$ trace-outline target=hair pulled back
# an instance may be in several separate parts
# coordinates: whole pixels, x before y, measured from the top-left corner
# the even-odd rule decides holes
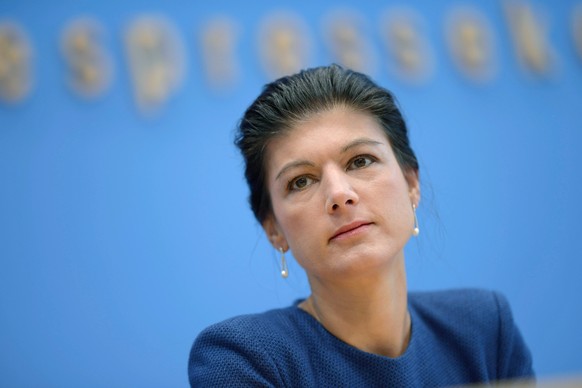
[[[304,70],[296,74],[283,77],[266,85],[262,92],[246,111],[238,126],[235,141],[243,156],[245,163],[245,175],[250,191],[249,202],[256,218],[261,224],[272,211],[270,196],[267,188],[265,159],[267,147],[270,140],[290,130],[296,125],[317,113],[339,107],[344,107],[368,114],[376,118],[389,140],[398,162],[404,172],[418,171],[417,159],[409,143],[407,126],[392,94],[372,81],[368,76],[336,65],[331,65]]]

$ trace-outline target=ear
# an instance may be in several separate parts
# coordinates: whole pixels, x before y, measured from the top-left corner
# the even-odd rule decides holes
[[[408,184],[409,192],[409,196],[412,204],[418,207],[419,202],[421,197],[420,192],[420,187],[418,170],[413,169],[409,169],[404,175],[406,180]]]
[[[284,252],[288,250],[288,245],[286,240],[282,232],[280,227],[273,214],[269,214],[262,223],[262,226],[269,240],[275,249],[283,248]]]

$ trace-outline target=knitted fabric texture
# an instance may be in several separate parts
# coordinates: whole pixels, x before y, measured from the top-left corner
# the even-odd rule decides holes
[[[188,372],[191,386],[196,387],[436,387],[521,378],[534,378],[531,355],[514,323],[508,302],[501,294],[489,291],[466,289],[434,292],[409,293],[409,311],[411,315],[412,329],[409,345],[403,355],[393,358],[367,353],[347,344],[331,334],[309,314],[294,305],[288,308],[272,310],[261,314],[239,316],[211,326],[199,334],[191,349]]]

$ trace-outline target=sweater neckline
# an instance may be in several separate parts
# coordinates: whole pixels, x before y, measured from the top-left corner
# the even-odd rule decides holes
[[[314,317],[306,311],[299,307],[299,304],[306,299],[302,298],[294,301],[291,309],[295,310],[295,314],[301,319],[317,330],[327,340],[331,342],[341,349],[347,352],[374,359],[383,360],[389,360],[393,362],[405,362],[415,352],[418,334],[417,332],[420,327],[417,323],[420,321],[415,311],[411,307],[409,302],[408,306],[411,322],[411,331],[408,345],[403,353],[397,357],[390,357],[368,352],[360,349],[340,339],[328,330]]]

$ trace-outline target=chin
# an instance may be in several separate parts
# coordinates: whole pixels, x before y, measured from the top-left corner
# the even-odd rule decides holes
[[[386,253],[386,250],[374,249],[367,248],[365,252],[351,252],[348,254],[338,258],[334,263],[333,272],[343,277],[350,276],[375,275],[382,273],[393,266],[394,263],[400,259],[403,255],[396,253]]]

